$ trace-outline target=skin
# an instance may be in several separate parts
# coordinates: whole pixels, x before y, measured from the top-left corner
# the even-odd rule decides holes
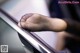
[[[57,35],[58,35],[58,40],[57,40],[56,48],[55,48],[57,51],[63,50],[65,48],[65,39],[66,37],[70,37],[73,38],[73,36],[71,36],[72,34],[69,34],[69,33],[65,32],[66,29],[67,29],[68,26],[67,22],[62,19],[59,19],[59,18],[50,18],[51,17],[45,16],[40,14],[36,14],[36,13],[29,13],[29,14],[25,14],[24,16],[23,15],[20,21],[18,24],[18,26],[25,29],[30,30],[30,31],[54,31],[54,32],[57,32]],[[77,23],[76,21],[75,23],[73,22],[71,24],[73,23],[73,25],[70,26],[73,27],[75,26],[76,27],[76,29],[80,30],[80,27],[79,26],[80,26],[80,24]],[[79,38],[75,37],[76,39],[79,39]],[[75,25],[75,24],[77,24]],[[70,24],[70,23],[69,23]]]
[[[58,34],[59,36],[58,37],[57,44],[55,49],[58,51],[63,50],[64,46],[64,41],[63,40],[64,38],[63,33],[65,32],[60,32],[61,31],[65,30],[67,27],[67,25],[65,21],[57,18],[52,18],[42,15],[34,13],[35,14],[31,13],[29,14],[27,14],[23,16],[22,17],[19,23],[18,24],[19,27],[32,31],[52,31],[59,32],[59,33]],[[61,34],[62,34],[62,35],[61,36]]]
[[[31,14],[25,15],[21,18],[21,20],[18,24],[18,26],[32,31],[55,31],[56,32],[63,31],[67,28],[67,24],[64,20],[57,18],[49,18],[49,17],[38,14],[34,14],[30,13]]]

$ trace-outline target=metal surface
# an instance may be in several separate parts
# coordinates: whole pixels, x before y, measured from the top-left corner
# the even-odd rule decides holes
[[[35,35],[37,34],[31,33],[22,29],[17,26],[17,22],[13,22],[15,21],[9,17],[12,17],[8,15],[0,9],[1,13],[0,14],[1,17],[4,17],[2,19],[7,23],[14,29],[19,33],[20,33],[23,38],[27,41],[34,47],[39,51],[42,53],[55,53],[55,50],[53,48],[49,47],[50,46],[39,38],[34,36]],[[3,13],[4,13],[4,14],[3,15]]]

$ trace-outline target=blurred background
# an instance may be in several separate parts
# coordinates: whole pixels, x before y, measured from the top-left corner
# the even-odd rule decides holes
[[[15,18],[18,22],[20,20],[21,16],[22,16],[27,13],[38,13],[46,16],[57,17],[62,19],[65,18],[70,18],[75,20],[80,21],[80,3],[75,4],[77,3],[71,4],[67,4],[57,3],[62,0],[1,0],[0,1],[0,8],[4,9],[4,10],[10,14],[10,15],[14,17],[14,20]],[[52,32],[49,31],[45,32],[34,32],[37,34],[46,42],[52,47],[55,48],[57,40],[57,37],[55,32]],[[78,49],[75,48],[78,48],[79,45],[80,47],[79,43],[78,45],[76,41],[74,42],[72,38],[71,41],[69,39],[68,44],[69,42],[68,46],[71,50],[72,51],[75,53],[76,51],[76,53],[79,52]],[[80,2],[80,1],[76,0],[72,0],[72,1],[79,2]],[[74,48],[72,47],[75,46]],[[64,1],[66,0],[63,0]]]
[[[38,13],[46,16],[50,16],[47,4],[48,4],[49,1],[45,0],[34,0],[36,1],[32,0],[0,0],[0,8],[2,8],[4,10],[13,17],[14,17],[15,20],[19,21],[21,17],[25,14],[30,13]],[[55,32],[47,31],[45,32],[36,32],[34,33],[38,34],[39,38],[40,37],[48,44],[52,47],[55,48],[56,42],[56,33]],[[27,49],[26,51],[29,53],[30,51]],[[28,47],[30,48],[32,47]],[[45,36],[46,36],[46,37],[45,38]],[[28,44],[28,46],[29,46],[29,45]],[[31,49],[31,50],[32,50],[33,49]]]

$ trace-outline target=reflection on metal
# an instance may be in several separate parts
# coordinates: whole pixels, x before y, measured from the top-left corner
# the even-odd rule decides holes
[[[34,36],[35,35],[31,33],[22,29],[17,26],[17,22],[15,20],[11,19],[11,15],[10,17],[6,12],[5,14],[5,10],[4,12],[1,8],[0,11],[1,11],[0,16],[4,17],[2,19],[7,23],[20,34],[21,34],[22,37],[27,41],[40,52],[42,53],[46,52],[47,53],[56,53],[56,51],[50,47],[48,47],[50,46],[46,44],[48,43],[42,43],[45,41],[40,41],[40,39],[39,38]],[[39,39],[39,40],[38,41],[38,39]]]
[[[0,5],[1,5],[7,1],[9,0],[0,0]]]

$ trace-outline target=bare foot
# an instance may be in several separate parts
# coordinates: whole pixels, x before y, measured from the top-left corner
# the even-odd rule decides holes
[[[41,31],[44,30],[42,31],[48,30],[48,26],[50,22],[50,18],[47,17],[39,14],[34,14],[30,13],[32,14],[27,14],[22,17],[20,22],[18,23],[18,27],[19,26],[26,29],[33,31]]]
[[[29,13],[31,14],[27,14],[23,16],[18,24],[18,26],[19,26],[26,29],[33,31],[61,31],[65,29],[67,25],[66,25],[65,21],[62,20],[57,18],[49,18],[49,17],[38,14],[34,13],[35,14]]]

